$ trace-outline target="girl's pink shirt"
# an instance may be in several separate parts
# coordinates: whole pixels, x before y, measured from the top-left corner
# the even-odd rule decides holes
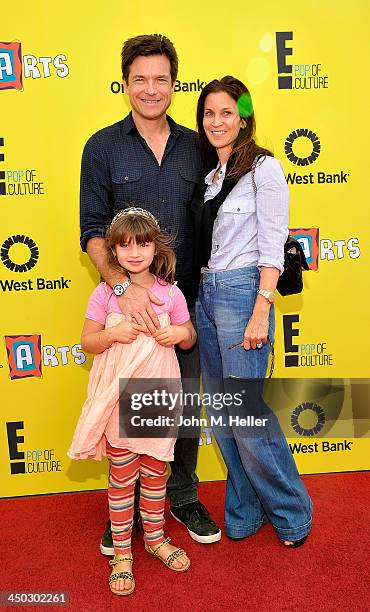
[[[162,305],[151,304],[156,314],[169,313],[171,324],[176,325],[180,325],[188,321],[190,317],[185,297],[179,288],[175,285],[171,286],[167,283],[156,279],[150,291],[165,303]],[[108,312],[122,313],[118,303],[117,299],[110,286],[103,282],[95,288],[90,297],[87,308],[86,314],[86,318],[97,322],[105,326],[106,319]]]

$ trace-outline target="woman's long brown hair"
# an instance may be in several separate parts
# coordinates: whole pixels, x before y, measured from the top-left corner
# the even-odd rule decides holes
[[[250,93],[247,87],[239,80],[232,76],[225,76],[219,80],[213,80],[204,87],[199,98],[197,108],[197,119],[198,139],[200,150],[203,160],[207,164],[215,155],[215,149],[210,143],[206,135],[203,125],[205,102],[208,95],[212,93],[224,92],[230,95],[238,105],[239,114],[243,118],[246,125],[240,129],[238,136],[233,145],[232,152],[229,159],[226,176],[237,180],[251,170],[254,160],[258,155],[269,156],[273,156],[272,152],[256,144],[255,140],[256,122]],[[244,111],[242,107],[246,107]]]
[[[116,269],[122,272],[123,269],[118,262],[114,250],[115,245],[127,243],[134,241],[138,244],[143,244],[149,242],[154,242],[156,253],[149,269],[150,272],[164,281],[172,284],[174,281],[176,261],[175,253],[172,248],[172,237],[160,230],[153,220],[138,214],[130,214],[118,218],[116,222],[108,227],[105,238],[108,251],[108,262]],[[123,271],[129,276],[128,270]]]

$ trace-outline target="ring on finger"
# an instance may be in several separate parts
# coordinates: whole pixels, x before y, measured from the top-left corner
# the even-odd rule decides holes
[[[260,349],[263,347],[263,343],[261,342],[259,343],[257,343],[256,346],[259,350]]]

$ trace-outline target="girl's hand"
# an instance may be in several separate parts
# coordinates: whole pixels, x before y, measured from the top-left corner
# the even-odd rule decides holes
[[[175,345],[188,340],[190,336],[190,332],[188,328],[180,325],[170,325],[157,331],[153,334],[153,338],[161,345],[167,347]]]
[[[111,328],[113,335],[114,341],[126,344],[132,343],[137,337],[139,333],[147,331],[145,327],[132,322],[123,319],[120,323]]]
[[[249,320],[244,332],[243,346],[245,350],[253,349],[257,349],[257,344],[266,343],[268,338],[269,318],[269,307],[264,307],[263,309],[259,308],[254,310],[250,319]]]

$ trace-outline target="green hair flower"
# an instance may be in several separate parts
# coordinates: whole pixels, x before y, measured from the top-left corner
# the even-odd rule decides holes
[[[241,117],[245,118],[250,116],[253,112],[253,106],[251,97],[249,93],[242,93],[237,102],[237,106],[240,117]]]

